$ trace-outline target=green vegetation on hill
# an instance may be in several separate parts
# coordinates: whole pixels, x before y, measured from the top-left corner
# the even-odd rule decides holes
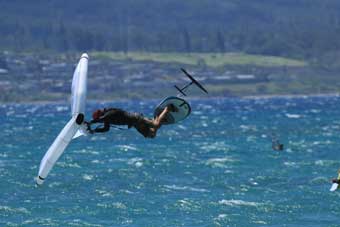
[[[253,55],[241,53],[192,53],[188,54],[182,53],[156,53],[134,52],[122,53],[124,52],[92,52],[91,56],[98,58],[105,58],[115,60],[123,60],[146,61],[150,61],[164,63],[176,63],[192,65],[203,64],[207,65],[209,67],[221,67],[229,65],[252,65],[266,67],[277,67],[281,66],[300,67],[308,65],[303,61],[280,57]]]
[[[306,59],[314,64],[321,64],[327,67],[339,67],[338,60],[338,50],[340,46],[340,1],[330,0],[313,1],[309,0],[233,0],[165,0],[161,1],[147,0],[117,0],[113,1],[105,0],[76,0],[72,1],[60,0],[36,1],[0,0],[0,30],[1,34],[0,45],[0,50],[31,51],[53,50],[58,52],[87,51],[157,52],[208,53],[245,53],[259,55],[286,57],[296,59]],[[212,58],[201,55],[207,64],[223,64]],[[235,62],[252,61],[242,56]],[[197,60],[184,58],[183,61]]]

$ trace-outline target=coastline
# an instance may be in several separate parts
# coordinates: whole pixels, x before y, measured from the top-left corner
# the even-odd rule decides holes
[[[256,95],[233,96],[212,96],[208,97],[198,96],[186,97],[186,99],[191,100],[195,100],[195,101],[199,100],[220,99],[275,99],[279,98],[284,99],[291,99],[296,98],[300,99],[311,98],[334,97],[339,97],[340,93],[322,93],[318,94],[290,94]],[[0,102],[0,106],[7,105],[37,105],[60,104],[64,104],[69,102],[69,100],[43,100],[41,101],[35,101],[13,102]],[[120,102],[125,102],[123,101],[129,102],[134,100],[143,101],[155,101],[155,102],[163,100],[165,97],[159,98],[141,98],[135,99],[119,98],[107,99],[103,100],[91,99],[87,100],[88,103],[99,103]]]
[[[281,98],[285,98],[289,99],[294,98],[306,98],[323,97],[339,97],[340,95],[340,93],[321,93],[317,94],[298,94],[294,95],[290,94],[276,95],[257,95],[251,96],[253,95],[247,96],[242,96],[242,98],[247,99],[266,99]]]

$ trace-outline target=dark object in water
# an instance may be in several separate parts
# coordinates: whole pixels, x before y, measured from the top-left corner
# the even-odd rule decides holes
[[[273,142],[272,146],[273,150],[280,151],[282,151],[284,149],[284,145],[279,143],[279,141],[276,141],[276,143]]]

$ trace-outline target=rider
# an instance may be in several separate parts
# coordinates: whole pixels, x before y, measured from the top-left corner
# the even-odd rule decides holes
[[[280,142],[275,135],[272,134],[272,149],[278,151],[282,151],[284,148],[284,144],[280,143]]]
[[[145,117],[139,113],[132,113],[116,108],[103,109],[103,110],[99,109],[95,111],[92,115],[93,119],[87,123],[89,133],[100,133],[109,131],[111,125],[127,125],[128,128],[135,127],[139,133],[140,133],[146,138],[153,138],[156,136],[157,130],[161,127],[162,123],[165,119],[167,113],[172,112],[178,112],[177,108],[173,105],[169,105],[157,116],[155,118],[151,119]],[[103,127],[98,127],[92,130],[90,125],[95,123],[103,123]]]
[[[340,184],[340,168],[338,171],[338,177],[336,179],[332,179],[332,183],[335,183]]]

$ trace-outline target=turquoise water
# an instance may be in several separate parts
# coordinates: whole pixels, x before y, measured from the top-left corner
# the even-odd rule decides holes
[[[239,226],[302,227],[340,226],[340,192],[329,193],[331,178],[336,177],[340,164],[340,97],[312,97],[308,98],[233,99],[191,100],[193,112],[182,124],[162,127],[156,139],[145,139],[134,130],[123,130],[111,129],[110,133],[75,139],[66,150],[41,187],[35,185],[34,178],[38,172],[40,161],[50,145],[69,118],[69,103],[29,105],[0,105],[1,142],[0,153],[0,226],[121,226],[156,227],[191,226],[195,227],[222,226]],[[89,103],[88,114],[97,107],[118,107],[151,115],[152,108],[158,103],[154,101],[133,102]],[[272,151],[270,134],[276,134],[287,148],[282,152]]]

